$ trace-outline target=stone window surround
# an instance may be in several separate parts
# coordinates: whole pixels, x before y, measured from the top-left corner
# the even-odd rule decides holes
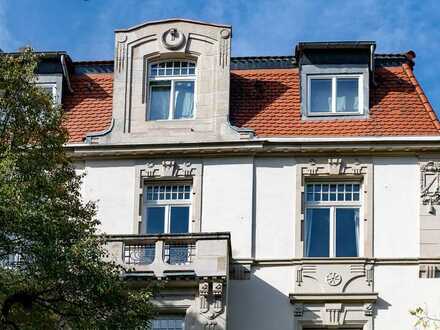
[[[351,64],[349,65],[305,65],[301,66],[300,81],[301,109],[302,119],[305,120],[342,119],[364,119],[368,118],[369,110],[369,74],[370,76],[368,65],[355,65]],[[319,75],[330,76],[342,76],[346,75],[351,76],[356,75],[360,76],[363,91],[363,95],[358,99],[362,99],[362,104],[358,104],[360,105],[359,113],[355,114],[331,113],[323,115],[319,114],[315,115],[309,113],[308,108],[309,96],[309,90],[308,86],[311,76],[315,76],[319,77]]]
[[[298,235],[295,241],[295,250],[298,257],[304,258],[304,239],[305,201],[305,185],[310,182],[335,181],[359,181],[361,184],[363,199],[363,204],[361,208],[360,220],[363,220],[364,236],[360,238],[363,243],[363,254],[357,258],[369,258],[373,257],[373,165],[371,159],[367,158],[332,157],[328,158],[320,157],[315,159],[307,158],[298,158],[297,169],[296,191],[299,192],[296,197],[295,231]],[[337,257],[325,259],[339,259]]]
[[[202,181],[202,163],[200,159],[171,159],[151,159],[144,162],[140,165],[135,166],[136,175],[135,182],[134,215],[133,234],[139,234],[142,229],[142,221],[144,217],[143,212],[143,195],[145,185],[156,182],[191,182],[192,186],[192,204],[190,210],[190,232],[194,233],[201,232],[201,203]]]

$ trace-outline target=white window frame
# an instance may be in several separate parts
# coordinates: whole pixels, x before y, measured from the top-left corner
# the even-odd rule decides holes
[[[323,208],[330,209],[329,214],[329,245],[329,256],[324,258],[348,258],[346,257],[336,257],[336,209],[345,208],[359,208],[359,232],[358,251],[358,257],[348,257],[351,258],[359,258],[364,256],[364,224],[362,219],[364,200],[362,183],[358,181],[324,181],[314,182],[315,181],[305,183],[305,192],[308,184],[314,184],[359,184],[359,201],[307,201],[306,191],[304,194],[304,206],[305,221],[307,221],[307,210],[310,209]],[[316,258],[306,256],[306,245],[304,244],[303,254],[305,258]]]
[[[343,116],[362,115],[364,112],[364,92],[363,94],[364,87],[364,83],[363,74],[327,74],[323,75],[319,74],[307,75],[307,115],[312,117],[315,116]],[[336,109],[337,83],[337,78],[341,79],[348,78],[354,78],[358,79],[358,105],[359,111],[353,112],[337,112]],[[312,112],[311,109],[311,80],[320,80],[322,79],[331,79],[332,83],[332,87],[331,96],[332,99],[331,110],[330,112]]]
[[[162,315],[151,321],[169,320],[182,320],[183,324],[183,326],[182,330],[185,330],[186,326],[185,321],[185,315],[179,315],[171,314],[169,315]],[[154,330],[153,325],[152,323],[152,329]]]
[[[171,216],[171,207],[189,207],[188,214],[188,233],[192,233],[191,229],[192,199],[192,195],[193,187],[192,182],[172,182],[168,181],[166,182],[156,182],[146,183],[143,188],[144,189],[143,196],[143,230],[144,234],[147,234],[147,226],[148,222],[147,213],[147,208],[152,207],[165,207],[164,218],[164,234],[170,234]],[[147,200],[147,196],[146,191],[149,186],[160,186],[162,185],[167,186],[171,186],[175,185],[180,186],[190,186],[191,188],[189,193],[190,195],[189,201],[188,199],[180,200],[176,199],[176,200],[169,199],[165,200]]]
[[[57,84],[55,83],[37,83],[37,87],[46,88],[51,88],[52,90],[52,99],[55,104],[57,100]]]
[[[195,61],[183,59],[169,59],[171,60],[154,61],[148,65],[148,75],[147,84],[148,94],[148,98],[147,121],[176,121],[193,120],[196,116],[196,111],[197,107],[196,104],[197,76],[198,72],[197,68],[197,64]],[[152,86],[151,82],[159,82],[162,81],[171,81],[170,94],[170,98],[168,114],[168,119],[150,119],[151,104],[152,98]],[[190,118],[174,118],[175,110],[175,83],[178,81],[190,81],[194,82],[194,101],[192,117]],[[187,75],[179,76],[175,75],[163,76],[151,76],[150,74],[152,65],[163,63],[167,63],[170,62],[187,62],[195,64],[195,71],[194,75]]]

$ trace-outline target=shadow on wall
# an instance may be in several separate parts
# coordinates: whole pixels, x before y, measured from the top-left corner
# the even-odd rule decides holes
[[[284,293],[257,276],[254,272],[262,269],[256,268],[250,275],[250,280],[231,280],[229,290],[228,323],[228,329],[251,330],[294,330],[293,307],[289,300],[288,293]],[[288,277],[285,276],[277,281],[287,283],[293,282],[293,276],[289,282]],[[282,273],[293,275],[291,268]],[[277,268],[274,273],[279,272]],[[289,284],[286,288],[290,288]]]

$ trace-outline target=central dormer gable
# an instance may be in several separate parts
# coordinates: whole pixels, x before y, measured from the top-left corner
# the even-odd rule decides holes
[[[229,125],[230,53],[231,27],[179,19],[172,19],[163,21],[151,22],[115,32],[115,48],[113,90],[113,126],[111,132],[99,138],[103,143],[126,143],[185,142],[230,140],[239,139],[239,133]]]

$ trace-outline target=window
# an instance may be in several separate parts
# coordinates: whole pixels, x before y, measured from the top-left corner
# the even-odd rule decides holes
[[[148,120],[165,120],[188,119],[193,118],[195,105],[194,97],[195,85],[195,74],[196,66],[194,62],[188,61],[163,61],[165,62],[153,63],[149,66],[149,101]]]
[[[164,184],[153,184],[145,186],[144,197],[144,229],[146,234],[161,234],[165,233],[178,234],[190,233],[191,196],[192,186],[187,183],[168,183]],[[181,264],[190,263],[195,251],[195,247],[191,244],[178,242],[174,243],[166,243],[164,250],[164,261],[170,264]]]
[[[147,185],[144,192],[145,216],[145,230],[147,234],[176,233],[189,233],[189,222],[191,202],[191,192],[192,188],[190,184],[173,184],[157,184]]]
[[[306,257],[358,257],[360,254],[360,223],[359,218],[361,207],[361,195],[359,183],[314,183],[306,185],[305,200],[304,255]]]
[[[152,321],[152,330],[184,330],[184,317],[174,316],[175,317],[170,316],[169,318],[165,318],[165,317],[157,319]]]
[[[308,115],[339,115],[362,114],[363,110],[363,82],[362,75],[310,75],[308,78]]]
[[[40,88],[52,98],[55,103],[56,100],[56,84],[48,83],[40,83],[36,85]]]

